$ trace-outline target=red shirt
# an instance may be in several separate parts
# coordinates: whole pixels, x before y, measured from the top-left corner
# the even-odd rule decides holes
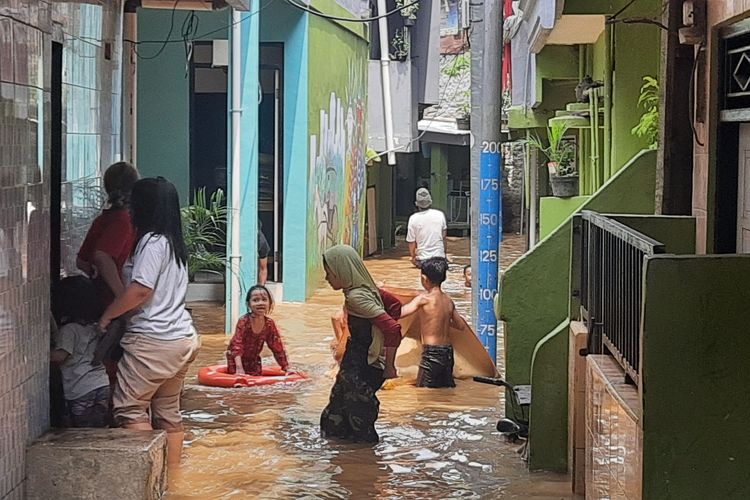
[[[117,268],[118,274],[122,274],[122,268],[133,248],[135,242],[136,232],[132,224],[128,209],[109,209],[103,211],[93,222],[78,253],[78,257],[89,263],[93,263],[95,252],[100,251],[112,257]],[[103,287],[106,295],[104,299],[106,306],[113,301],[114,295],[99,277],[98,280]]]
[[[377,327],[384,334],[384,347],[398,347],[402,339],[401,325],[396,320],[400,319],[402,305],[398,298],[392,294],[382,289],[379,290],[386,312],[370,320],[371,324]]]
[[[261,375],[262,367],[260,355],[264,342],[268,345],[281,369],[288,370],[289,366],[285,349],[280,335],[274,321],[266,315],[263,329],[256,334],[252,328],[253,314],[246,314],[240,318],[237,324],[235,333],[229,344],[228,373],[236,373],[235,357],[240,356],[245,372],[250,375]]]

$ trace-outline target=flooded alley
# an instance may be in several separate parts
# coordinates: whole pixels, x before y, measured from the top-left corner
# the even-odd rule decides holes
[[[203,337],[203,348],[188,377],[183,406],[187,433],[185,455],[181,469],[171,473],[169,491],[170,498],[497,498],[554,499],[570,498],[568,478],[549,474],[529,474],[516,451],[519,445],[507,444],[494,428],[501,411],[499,388],[461,380],[454,389],[424,389],[402,384],[379,392],[381,411],[376,425],[382,441],[374,447],[352,445],[320,438],[319,419],[333,383],[330,343],[333,338],[330,317],[342,304],[342,294],[327,287],[321,287],[306,304],[278,304],[272,316],[280,327],[293,368],[309,373],[309,382],[245,389],[222,389],[198,386],[195,376],[199,367],[222,362],[227,338],[224,334],[222,308],[197,306],[193,313]],[[393,287],[419,287],[419,272],[411,266],[403,251],[366,261],[375,279]],[[446,288],[464,315],[470,307],[470,297],[463,284],[462,267],[468,260],[468,241],[453,239],[449,244],[451,264]],[[505,241],[507,260],[519,256],[523,239]]]

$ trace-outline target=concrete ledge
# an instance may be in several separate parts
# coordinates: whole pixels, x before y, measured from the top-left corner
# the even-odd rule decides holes
[[[28,499],[88,499],[148,500],[161,498],[166,488],[166,434],[162,431],[139,431],[124,429],[70,429],[47,433],[27,448],[27,482],[26,487]]]

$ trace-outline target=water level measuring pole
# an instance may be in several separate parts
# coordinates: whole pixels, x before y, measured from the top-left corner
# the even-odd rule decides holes
[[[484,0],[484,46],[481,102],[482,124],[481,136],[478,141],[480,151],[478,224],[479,228],[476,248],[478,269],[474,275],[478,280],[477,319],[477,331],[482,342],[493,360],[497,362],[497,320],[494,310],[494,303],[498,288],[498,283],[502,229],[502,157],[501,134],[502,92],[502,48],[503,0]]]

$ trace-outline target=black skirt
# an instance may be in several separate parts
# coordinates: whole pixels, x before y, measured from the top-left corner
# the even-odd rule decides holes
[[[379,438],[374,426],[379,410],[379,401],[376,394],[384,382],[383,370],[369,365],[367,361],[369,347],[372,341],[372,327],[369,320],[349,315],[348,320],[350,335],[330,397],[329,403],[321,415],[321,432],[324,437],[333,437],[356,442],[377,443]]]

